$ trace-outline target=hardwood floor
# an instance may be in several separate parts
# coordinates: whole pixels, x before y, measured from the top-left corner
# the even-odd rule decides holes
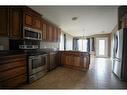
[[[86,72],[74,70],[67,68],[63,67],[59,67],[54,70],[50,72],[45,76],[35,82],[31,83],[33,84],[28,84],[21,87],[19,88],[26,89],[127,89],[127,82],[125,82],[119,81],[117,77],[112,73],[111,68],[111,60],[107,58],[94,58],[96,59],[92,59],[91,62],[89,70]]]

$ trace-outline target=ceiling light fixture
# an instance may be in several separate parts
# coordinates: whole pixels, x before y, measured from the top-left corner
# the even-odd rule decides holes
[[[78,17],[72,17],[73,22],[74,21],[78,19]]]

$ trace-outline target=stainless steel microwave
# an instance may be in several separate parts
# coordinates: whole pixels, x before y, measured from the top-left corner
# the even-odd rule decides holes
[[[23,34],[23,38],[25,39],[38,40],[42,40],[42,31],[35,29],[27,27],[24,27]]]

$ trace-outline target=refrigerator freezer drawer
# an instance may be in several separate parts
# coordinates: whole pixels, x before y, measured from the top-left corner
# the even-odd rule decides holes
[[[114,72],[116,76],[118,76],[119,79],[121,79],[121,65],[122,63],[116,59],[114,60],[113,61],[113,72]]]

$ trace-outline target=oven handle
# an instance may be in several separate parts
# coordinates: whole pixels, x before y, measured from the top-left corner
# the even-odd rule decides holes
[[[48,54],[43,54],[41,55],[29,56],[30,59],[34,59],[35,57],[39,57],[48,56]]]

